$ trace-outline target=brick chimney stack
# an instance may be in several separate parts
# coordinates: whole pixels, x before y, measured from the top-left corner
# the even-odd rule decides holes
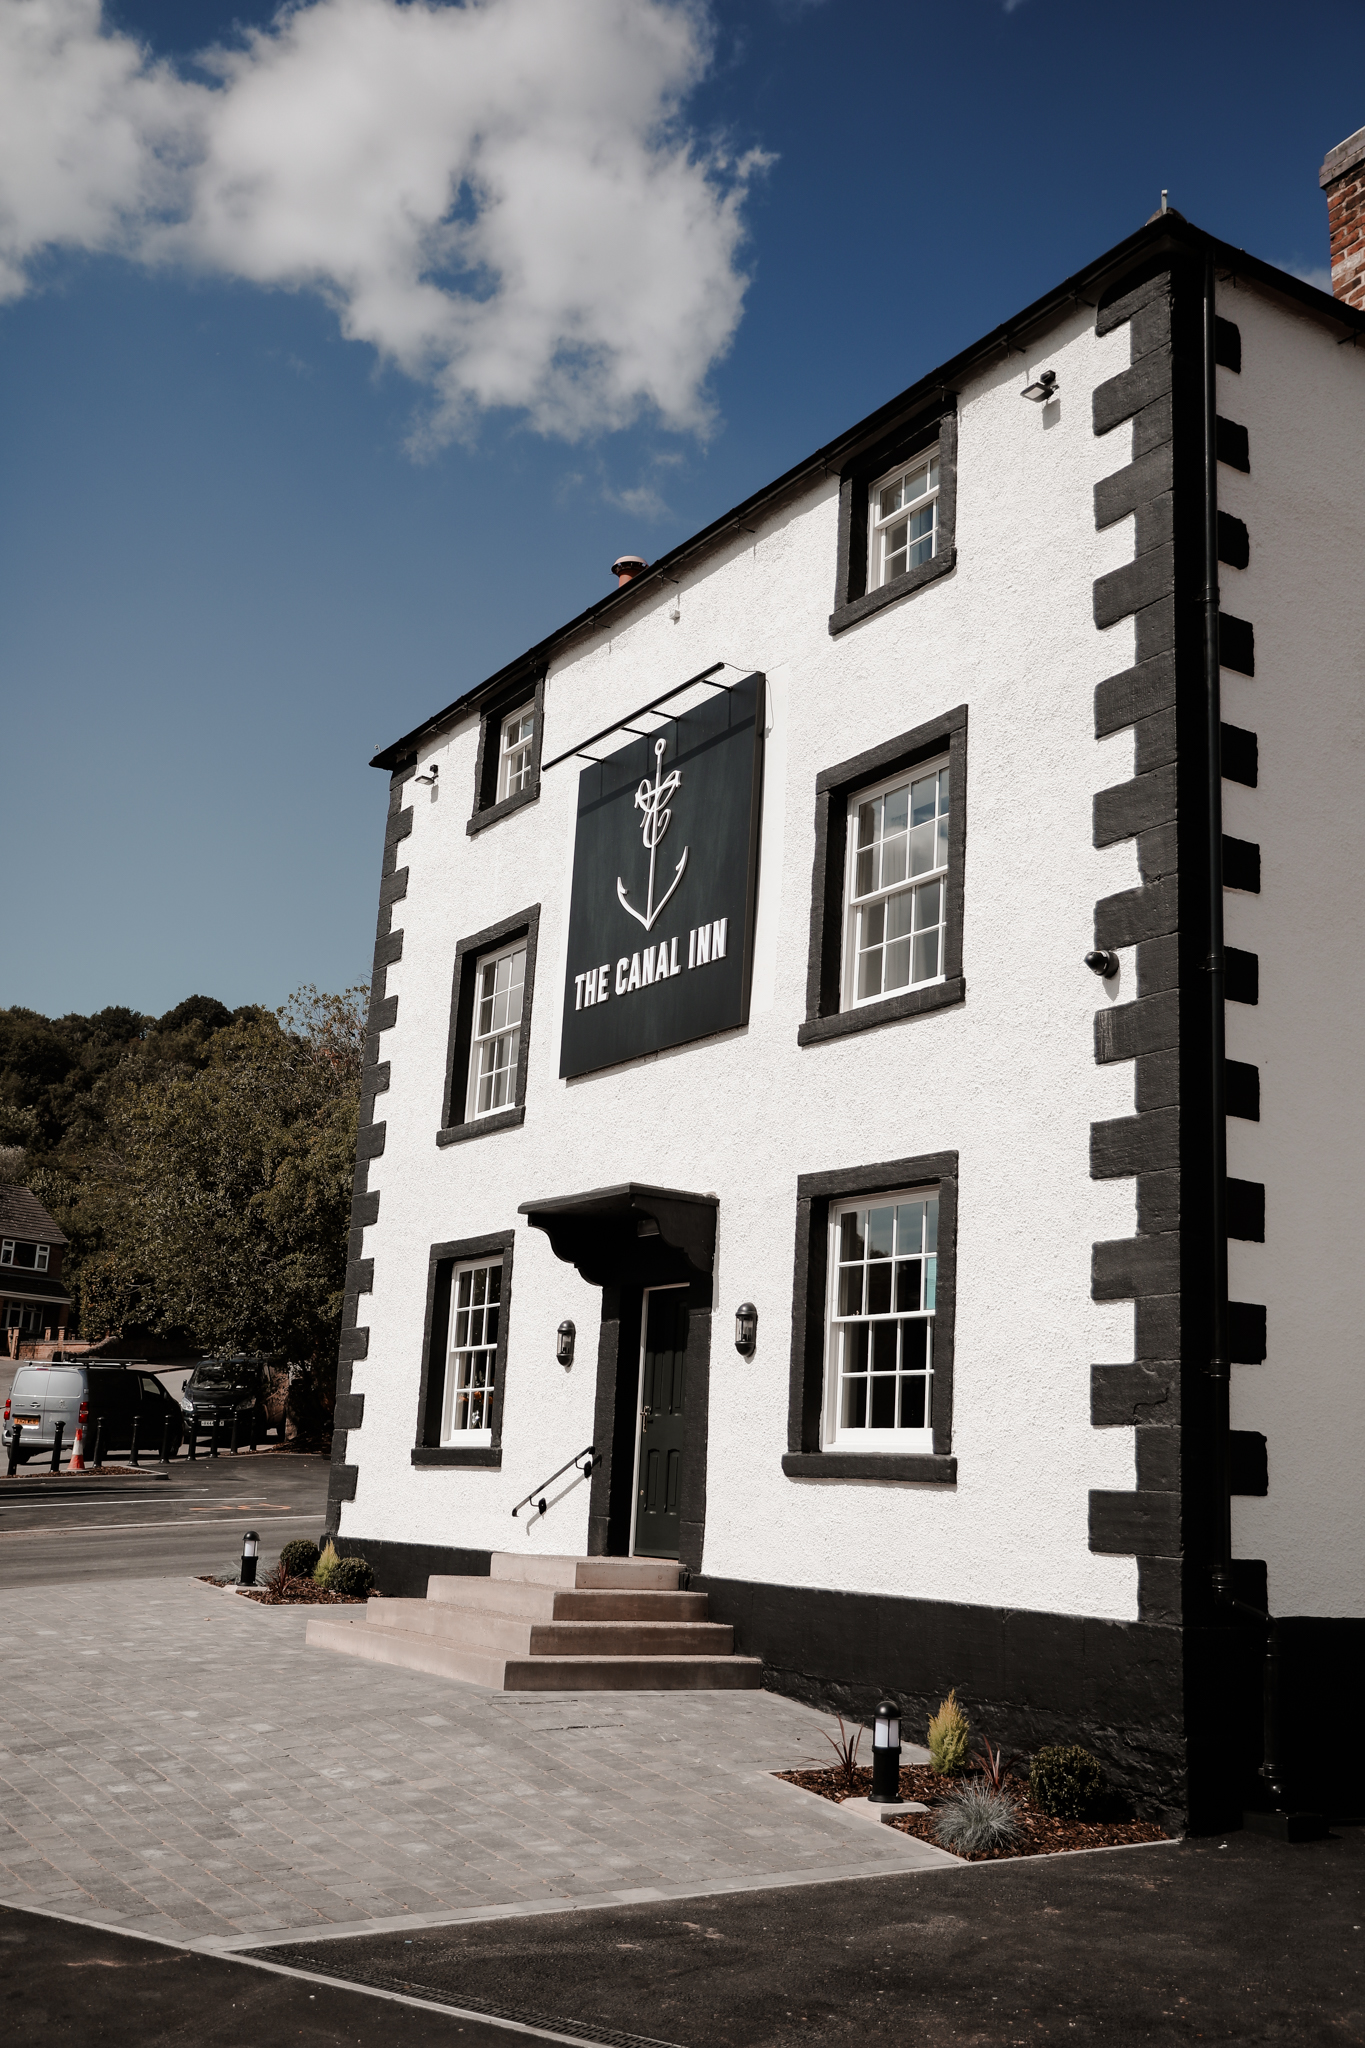
[[[1320,169],[1320,184],[1328,200],[1332,291],[1336,297],[1352,307],[1365,310],[1365,127],[1330,151]]]

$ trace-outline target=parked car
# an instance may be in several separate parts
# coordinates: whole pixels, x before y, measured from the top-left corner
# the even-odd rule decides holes
[[[172,1455],[182,1441],[180,1406],[153,1372],[143,1365],[119,1361],[71,1362],[24,1362],[17,1368],[5,1408],[0,1439],[7,1451],[17,1426],[22,1426],[17,1462],[42,1454],[50,1455],[57,1420],[63,1421],[63,1454],[70,1453],[79,1425],[85,1424],[84,1451],[87,1461],[93,1456],[98,1423],[104,1420],[103,1448],[106,1453],[126,1452],[131,1447],[136,1419],[139,1453],[158,1457],[165,1441]]]
[[[286,1429],[285,1400],[289,1375],[269,1357],[257,1354],[205,1357],[185,1381],[180,1399],[183,1432],[187,1437],[192,1427],[202,1437],[210,1435],[216,1420],[221,1444],[229,1443],[235,1414],[240,1445],[264,1436],[272,1425],[283,1442]]]

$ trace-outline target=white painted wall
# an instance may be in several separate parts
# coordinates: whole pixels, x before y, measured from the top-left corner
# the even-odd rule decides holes
[[[1232,1424],[1267,1435],[1270,1494],[1234,1503],[1234,1554],[1267,1560],[1271,1609],[1283,1615],[1365,1616],[1365,1331],[1359,1305],[1365,1226],[1365,1088],[1361,1081],[1365,1004],[1365,516],[1365,357],[1319,321],[1256,289],[1225,287],[1219,310],[1242,330],[1242,373],[1219,370],[1219,412],[1249,427],[1251,474],[1219,468],[1220,504],[1249,527],[1250,567],[1221,573],[1223,607],[1255,623],[1256,678],[1223,672],[1223,717],[1259,734],[1259,788],[1224,782],[1225,831],[1261,844],[1262,894],[1226,894],[1227,942],[1260,955],[1259,1006],[1228,1005],[1228,1056],[1260,1067],[1261,1122],[1228,1121],[1230,1174],[1266,1184],[1266,1244],[1230,1246],[1232,1297],[1267,1304],[1267,1362],[1233,1369]]]
[[[1132,556],[1130,523],[1095,534],[1091,486],[1131,458],[1131,430],[1093,436],[1091,390],[1129,363],[1128,329],[1098,339],[1083,307],[1029,366],[1014,358],[961,392],[956,572],[835,639],[826,631],[835,574],[837,487],[832,479],[684,578],[678,624],[651,594],[558,660],[546,685],[546,758],[720,657],[768,673],[771,693],[755,979],[749,1027],[569,1085],[556,1078],[577,778],[570,764],[549,773],[539,802],[469,839],[477,724],[472,717],[422,754],[440,763],[439,802],[411,782],[403,959],[387,977],[399,1010],[379,1054],[392,1062],[385,1152],[370,1171],[382,1205],[364,1249],[375,1257],[374,1292],[359,1305],[370,1353],[353,1371],[366,1419],[347,1447],[360,1476],[342,1533],[436,1544],[582,1550],[588,1489],[578,1484],[531,1531],[511,1521],[511,1503],[592,1438],[598,1297],[516,1217],[519,1203],[632,1179],[719,1194],[705,1563],[711,1574],[1119,1618],[1136,1616],[1136,1563],[1088,1551],[1088,1489],[1133,1485],[1133,1434],[1090,1426],[1090,1364],[1132,1358],[1132,1307],[1090,1301],[1091,1241],[1134,1231],[1134,1183],[1090,1181],[1090,1121],[1132,1113],[1132,1066],[1096,1068],[1091,1047],[1096,1003],[1135,995],[1130,960],[1109,992],[1083,966],[1096,898],[1139,882],[1133,844],[1097,852],[1090,843],[1092,794],[1132,774],[1132,735],[1094,741],[1093,685],[1133,661],[1131,621],[1099,634],[1092,625],[1092,579]],[[955,1148],[961,1171],[954,1433],[958,1488],[792,1481],[784,1478],[797,1174]],[[966,701],[970,707],[963,1006],[826,1044],[797,1047],[805,1001],[816,772]],[[429,1246],[518,1224],[500,1472],[412,1469]],[[461,936],[536,901],[543,905],[525,1127],[437,1149],[454,946]],[[748,1297],[760,1308],[758,1355],[741,1362],[731,1344],[733,1307]],[[1044,412],[1017,394],[1042,365],[1059,371],[1061,404]],[[554,1363],[554,1330],[569,1315],[582,1333],[571,1375]]]

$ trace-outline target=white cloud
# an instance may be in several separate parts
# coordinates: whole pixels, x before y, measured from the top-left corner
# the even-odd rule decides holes
[[[440,441],[494,406],[521,410],[540,431],[571,437],[626,424],[645,409],[673,428],[704,432],[710,413],[704,379],[734,337],[747,281],[738,265],[747,185],[768,160],[756,151],[736,160],[699,146],[682,125],[682,104],[711,61],[707,20],[697,0],[302,0],[234,47],[199,59],[212,84],[183,77],[101,23],[99,0],[0,0],[0,297],[28,289],[35,259],[53,247],[122,251],[147,263],[191,265],[264,286],[318,291],[335,309],[343,329],[430,390],[422,435]]]

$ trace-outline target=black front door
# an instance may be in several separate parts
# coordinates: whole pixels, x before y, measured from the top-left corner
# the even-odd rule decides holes
[[[634,1554],[677,1559],[679,1551],[686,1348],[688,1332],[688,1288],[683,1286],[648,1290],[644,1295],[634,1550]]]

